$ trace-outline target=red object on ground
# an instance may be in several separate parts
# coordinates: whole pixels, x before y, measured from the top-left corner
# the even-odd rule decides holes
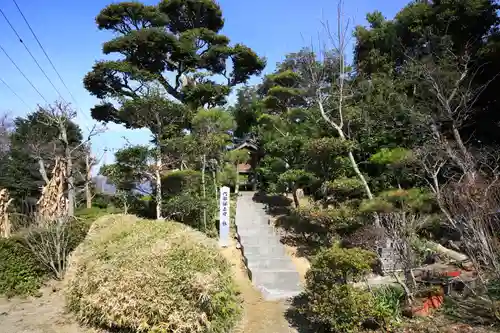
[[[413,315],[418,316],[423,316],[421,317],[428,316],[430,313],[430,309],[437,309],[442,306],[442,305],[444,301],[444,297],[442,296],[431,296],[426,299],[425,300],[421,308],[415,308],[413,311]]]
[[[455,271],[451,271],[445,272],[445,276],[450,277],[457,277],[461,275],[461,271],[459,270]]]

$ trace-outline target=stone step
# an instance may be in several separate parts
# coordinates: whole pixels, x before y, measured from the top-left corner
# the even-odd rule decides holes
[[[268,258],[266,257],[259,260],[255,260],[247,263],[248,269],[252,271],[255,270],[271,270],[269,269],[278,270],[294,270],[295,268],[293,264],[289,258]]]
[[[283,246],[279,239],[279,238],[274,235],[268,236],[264,235],[261,237],[244,237],[240,239],[240,244],[244,247],[249,247],[260,246],[264,247],[275,246],[281,247]]]
[[[250,194],[246,193],[238,197],[236,216],[236,233],[243,256],[249,277],[256,288],[260,290],[266,300],[277,300],[286,299],[297,295],[301,292],[300,277],[291,259],[286,253],[285,247],[280,241],[280,237],[275,231],[274,227],[269,224],[269,217],[264,209],[266,205],[253,202]]]
[[[262,294],[264,299],[268,301],[270,301],[287,300],[297,296],[301,293],[302,289],[296,290],[271,289],[267,288],[264,286],[257,286],[257,290],[258,288]]]
[[[243,255],[248,258],[248,257],[271,256],[274,258],[278,258],[282,255],[285,259],[286,257],[286,253],[284,247],[277,244],[276,245],[264,246],[242,246]]]
[[[261,226],[259,227],[251,228],[237,227],[236,230],[237,235],[242,238],[253,237],[260,237],[263,235],[273,235],[275,234],[273,228],[269,226]]]
[[[249,274],[253,284],[259,288],[263,293],[265,298],[269,300],[272,299],[279,299],[292,297],[298,295],[302,291],[302,287],[300,281],[299,273],[294,270],[254,270]]]

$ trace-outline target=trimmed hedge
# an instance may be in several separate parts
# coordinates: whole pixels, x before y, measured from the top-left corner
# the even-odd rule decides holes
[[[216,243],[201,233],[177,222],[160,222],[148,220],[141,220],[133,216],[123,215],[115,215],[101,218],[93,224],[86,239],[73,254],[68,272],[65,290],[67,305],[80,321],[86,324],[123,331],[158,332],[211,332],[216,333],[229,332],[239,317],[240,311],[240,303],[232,277],[230,265],[220,254]]]

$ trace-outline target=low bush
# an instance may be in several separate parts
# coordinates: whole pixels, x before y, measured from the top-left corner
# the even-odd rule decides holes
[[[365,322],[375,318],[377,314],[374,297],[368,292],[346,284],[335,285],[327,289],[326,288],[320,293],[314,293],[308,294],[307,303],[301,311],[315,326],[319,327],[321,332],[356,332],[360,330]]]
[[[398,286],[390,285],[388,286],[383,286],[374,289],[373,294],[375,298],[375,306],[376,310],[380,317],[386,319],[385,323],[382,323],[387,329],[396,324],[400,323],[402,320],[402,312],[406,295],[402,287]]]
[[[0,238],[0,295],[12,296],[17,295],[26,295],[35,294],[41,286],[49,274],[48,270],[36,260],[29,249],[25,246],[24,239],[18,236],[6,239]]]
[[[84,323],[107,328],[126,331],[157,332],[229,332],[238,318],[240,311],[239,301],[232,277],[230,266],[218,251],[216,243],[201,233],[181,224],[174,222],[159,223],[155,221],[140,220],[135,217],[123,215],[114,215],[101,218],[93,224],[86,239],[73,254],[67,275],[65,291],[68,308]]]
[[[382,311],[383,307],[377,307],[376,299],[370,292],[355,288],[349,282],[357,281],[364,275],[370,272],[373,264],[376,259],[376,253],[356,248],[346,249],[334,246],[321,252],[314,258],[310,269],[306,275],[306,289],[303,296],[305,300],[298,310],[321,332],[355,332],[360,329],[365,322],[370,320],[380,323],[385,322],[387,311]]]
[[[320,246],[330,247],[337,236],[343,236],[358,229],[364,221],[355,213],[354,209],[348,206],[342,206],[335,208],[322,208],[315,206],[308,207],[301,207],[292,209],[288,217],[278,220],[278,226],[286,230],[302,237],[305,243],[315,242]]]
[[[35,258],[51,272],[54,278],[61,280],[64,276],[67,264],[67,258],[72,251],[84,240],[91,224],[91,219],[88,220],[65,217],[56,219],[45,220],[40,220],[31,227],[23,231],[25,246],[30,249],[34,258]]]
[[[66,258],[83,240],[86,236],[90,226],[97,217],[107,213],[109,210],[93,208],[77,211],[77,219],[66,220],[59,224],[54,221],[47,221],[43,223],[32,215],[23,215],[19,214],[18,219],[24,221],[22,227],[13,237],[6,239],[0,238],[0,295],[14,296],[35,294],[45,281],[52,277],[62,279],[66,265]]]

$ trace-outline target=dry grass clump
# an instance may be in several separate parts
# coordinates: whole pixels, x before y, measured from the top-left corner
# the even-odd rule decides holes
[[[219,252],[214,241],[186,226],[178,223],[143,220],[127,215],[114,215],[104,217],[96,221],[91,229],[87,238],[77,249],[72,256],[67,276],[66,295],[68,308],[85,324],[132,332],[174,332],[178,333],[215,332],[229,332],[237,320],[240,312],[240,304],[229,265]]]

